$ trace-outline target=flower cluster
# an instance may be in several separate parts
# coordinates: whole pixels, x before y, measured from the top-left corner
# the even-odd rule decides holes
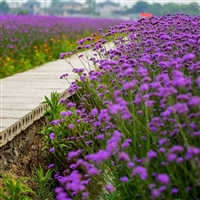
[[[61,187],[61,193],[56,189],[57,199],[61,200],[67,197],[75,199],[94,199],[90,184],[95,184],[99,191],[98,195],[106,199],[108,197],[115,199],[197,199],[200,195],[200,187],[199,183],[200,177],[200,125],[199,121],[200,109],[200,16],[194,17],[182,14],[177,14],[172,16],[154,17],[111,27],[107,33],[102,33],[103,37],[109,37],[113,39],[114,48],[106,51],[103,39],[93,44],[93,52],[99,56],[95,55],[90,59],[98,69],[89,71],[87,79],[72,83],[70,90],[77,93],[76,109],[75,113],[81,122],[74,125],[73,130],[77,137],[84,136],[81,140],[77,140],[74,151],[68,152],[67,158],[71,160],[68,174],[64,174],[57,179]],[[63,111],[62,115],[70,118],[69,111]],[[72,130],[71,125],[67,124],[66,128]],[[78,43],[83,44],[87,38]]]
[[[121,22],[124,20],[104,19],[76,18],[67,17],[46,16],[16,15],[0,15],[1,21],[0,54],[0,64],[2,68],[0,78],[12,75],[12,74],[24,71],[31,68],[38,66],[46,62],[54,60],[59,58],[59,52],[64,51],[70,51],[77,47],[77,41],[84,37],[88,36],[95,31],[97,31],[100,25],[105,29],[109,25],[113,25]],[[94,36],[93,40],[97,40],[100,36],[101,37],[99,33],[98,35]],[[88,37],[82,41],[92,41],[91,37]],[[64,56],[64,54],[60,57]]]

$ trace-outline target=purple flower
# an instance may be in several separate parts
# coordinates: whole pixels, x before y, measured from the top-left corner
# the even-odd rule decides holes
[[[128,177],[124,176],[125,177],[121,177],[120,180],[122,182],[127,182],[129,180]]]
[[[99,140],[104,140],[104,134],[100,134],[94,137],[96,138],[94,139]]]
[[[88,145],[92,144],[92,141],[86,141],[85,144]]]
[[[175,153],[178,152],[176,153],[181,152],[185,149],[181,146],[179,145],[178,145],[174,145],[170,150],[171,153]]]
[[[62,121],[58,120],[54,120],[49,123],[54,126],[55,125],[61,124],[59,123]]]
[[[101,163],[105,160],[108,160],[110,158],[110,154],[106,151],[104,150],[100,150],[95,154],[89,154],[85,156],[85,159],[88,160],[95,162],[100,164]]]
[[[81,154],[83,150],[78,149],[77,151],[70,151],[68,154],[68,155],[67,159],[70,160],[75,157],[77,157]]]
[[[54,164],[51,164],[47,167],[50,169],[54,167]]]
[[[169,162],[173,162],[175,159],[176,161],[177,155],[173,153],[171,153],[167,155],[167,159]]]
[[[156,158],[157,157],[157,153],[155,151],[151,150],[149,150],[147,154],[149,158]]]
[[[55,134],[54,133],[50,133],[49,136],[50,139],[53,140],[55,139]]]
[[[160,138],[159,145],[163,145],[167,143],[167,142],[170,140],[166,138],[162,138],[161,140]]]
[[[194,60],[196,56],[194,55],[195,54],[189,53],[187,54],[182,58],[183,62],[188,61],[193,61]]]
[[[132,176],[139,175],[139,176],[142,180],[146,180],[148,176],[148,174],[146,168],[145,168],[142,166],[138,166],[134,168],[132,172]]]
[[[99,121],[104,121],[108,122],[111,118],[108,113],[108,109],[102,109],[99,114],[98,117]]]
[[[60,193],[64,191],[65,190],[61,187],[56,187],[54,190],[55,193]]]
[[[68,54],[66,53],[61,53],[60,55],[60,59],[64,59],[64,57]]]
[[[193,135],[196,136],[200,136],[200,131],[197,131],[193,132]]]
[[[74,124],[69,124],[68,127],[70,129],[74,129],[75,125],[74,127]]]
[[[178,193],[178,189],[176,188],[172,188],[171,193],[172,194],[177,194]]]
[[[101,171],[96,169],[96,168],[92,166],[93,167],[87,167],[87,173],[90,175],[96,175],[100,174]]]
[[[70,108],[77,106],[76,105],[76,104],[72,102],[68,102],[70,103],[67,103],[67,107]]]
[[[111,193],[115,191],[115,189],[111,184],[107,184],[109,185],[106,185],[106,190],[107,188],[108,192],[112,192]]]
[[[197,79],[197,84],[199,88],[200,86],[200,75]]]
[[[196,147],[188,147],[186,155],[186,159],[188,160],[192,158],[192,157],[200,154],[200,149]]]
[[[74,113],[71,111],[63,111],[59,114],[63,117],[68,116],[70,116]]]
[[[162,196],[161,195],[161,192],[157,189],[153,189],[151,192],[151,193],[153,197],[153,198],[158,197]]]
[[[98,113],[98,109],[97,108],[93,108],[90,113],[91,116],[96,116]]]
[[[68,198],[68,196],[66,192],[61,192],[57,194],[56,199],[57,200],[68,200],[72,198]]]
[[[151,107],[157,102],[153,100],[147,100],[146,102],[145,100],[145,104],[147,107]]]
[[[49,149],[50,154],[51,153],[55,152],[55,149],[53,147]]]
[[[129,168],[133,168],[135,166],[133,162],[128,162],[127,165]]]
[[[145,92],[147,92],[149,89],[149,85],[146,83],[142,84],[140,87],[140,91]]]
[[[188,103],[189,106],[199,106],[200,108],[200,97],[194,96],[192,97],[191,98]]]
[[[156,184],[154,183],[152,183],[148,185],[148,188],[151,189],[155,188]]]
[[[130,139],[126,139],[121,145],[122,149],[124,149],[130,146],[130,143],[133,141]]]
[[[168,175],[166,174],[159,174],[157,177],[157,181],[158,181],[162,184],[169,184],[170,183],[170,179]]]
[[[118,158],[119,161],[130,161],[129,155],[128,154],[124,152],[120,152]]]
[[[88,197],[89,195],[89,193],[87,192],[83,192],[82,195],[84,197]]]
[[[181,163],[185,161],[184,160],[182,157],[178,157],[176,160],[177,163]]]
[[[182,115],[186,113],[188,113],[189,110],[188,107],[186,103],[178,103],[174,105],[174,109],[178,114]]]
[[[164,192],[167,188],[166,186],[161,186],[159,189],[160,192]]]
[[[125,90],[129,90],[134,87],[136,86],[137,82],[138,81],[132,80],[134,81],[124,83],[123,86],[124,91]]]

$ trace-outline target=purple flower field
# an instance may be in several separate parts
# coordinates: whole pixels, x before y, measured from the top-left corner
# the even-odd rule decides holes
[[[60,58],[59,57],[59,52],[64,51],[70,51],[77,46],[77,41],[84,37],[87,37],[98,30],[99,26],[105,29],[107,29],[108,26],[115,25],[122,22],[122,20],[95,19],[83,18],[69,18],[50,16],[46,17],[44,16],[18,15],[20,16],[10,15],[0,15],[1,19],[0,46],[1,50],[0,55],[0,63],[2,67],[2,73],[0,74],[0,78],[2,78],[17,73],[21,72],[40,65],[46,62]]]
[[[113,39],[115,48],[106,51],[104,46],[107,40],[101,39],[90,46],[94,54],[90,59],[98,69],[89,71],[89,76],[84,70],[72,69],[80,76],[80,81],[76,81],[71,84],[70,93],[76,92],[72,99],[62,100],[58,106],[63,106],[62,112],[57,113],[58,117],[51,122],[48,144],[49,148],[53,148],[53,152],[49,154],[52,162],[49,168],[53,169],[55,173],[54,177],[57,182],[55,192],[57,200],[88,199],[122,200],[173,199],[196,200],[200,198],[200,16],[194,17],[182,14],[177,14],[172,16],[168,15],[158,18],[142,19],[136,22],[125,23],[109,28],[108,32],[102,34],[103,38],[109,36]],[[67,73],[60,77],[67,79]],[[60,58],[65,58],[65,52]],[[83,59],[85,55],[78,56]],[[85,40],[80,40],[83,45]],[[87,45],[81,47],[87,49]]]

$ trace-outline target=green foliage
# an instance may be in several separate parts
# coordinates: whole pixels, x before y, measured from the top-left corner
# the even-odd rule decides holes
[[[29,13],[29,11],[25,10],[21,10],[19,11],[18,11],[17,15],[28,15]]]
[[[86,2],[85,3],[87,7],[86,12],[89,13],[94,13],[94,9],[96,1],[97,0],[86,0]]]
[[[49,161],[54,161],[55,164],[56,162],[58,166],[64,166],[65,162],[63,159],[68,151],[72,148],[72,146],[73,142],[71,141],[66,140],[66,137],[70,136],[69,135],[69,134],[66,130],[65,126],[70,123],[72,123],[66,120],[65,120],[62,125],[54,126],[49,126],[43,127],[42,131],[39,133],[43,135],[44,142],[45,140],[45,146],[42,148],[47,149],[54,148],[56,152],[57,153],[51,153],[48,155]],[[45,101],[41,103],[47,103],[49,107],[50,108],[46,109],[45,117],[46,116],[50,122],[56,120],[60,120],[61,116],[60,115],[61,111],[66,110],[66,106],[62,105],[64,104],[59,103],[59,93],[55,92],[52,92],[50,98],[49,98],[45,96]],[[50,133],[55,133],[55,139],[50,139],[50,136],[49,138]]]
[[[29,198],[28,195],[30,193],[35,195],[31,188],[30,188],[25,184],[22,182],[28,180],[28,178],[21,178],[17,180],[16,180],[12,177],[4,176],[4,174],[2,179],[5,184],[5,187],[0,190],[0,199],[5,200],[22,200],[20,199],[27,200],[31,200],[30,196]]]
[[[36,186],[35,191],[37,196],[39,200],[47,200],[53,199],[52,185],[54,181],[53,182],[51,175],[52,177],[52,170],[49,169],[46,173],[44,171],[41,166],[37,169],[35,167],[35,173],[36,173],[33,178],[34,178],[35,182],[36,182]]]
[[[48,107],[50,107],[46,109],[45,116],[47,116],[48,120],[51,121],[55,119],[61,118],[60,117],[60,113],[63,109],[63,105],[61,104],[59,104],[59,93],[55,92],[52,92],[50,97],[49,99],[46,95],[45,97],[45,101],[41,103],[44,104],[48,104]]]
[[[147,11],[150,5],[146,2],[144,1],[139,1],[133,6],[132,11],[132,12],[136,13],[145,12]]]

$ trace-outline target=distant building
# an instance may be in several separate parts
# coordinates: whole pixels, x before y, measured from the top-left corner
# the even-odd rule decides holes
[[[9,8],[11,9],[15,9],[19,8],[20,4],[19,2],[11,2],[13,3],[9,3]]]
[[[80,3],[72,0],[71,1],[65,2],[61,2],[60,1],[59,6],[62,12],[62,15],[65,16],[76,14],[78,14],[82,13],[83,9],[83,4]]]
[[[13,14],[17,14],[20,10],[20,3],[18,2],[11,2],[13,3],[9,3],[9,9],[10,7],[9,12],[9,13]]]
[[[95,12],[99,13],[101,17],[102,16],[106,16],[104,17],[111,16],[115,13],[119,11],[123,11],[121,10],[123,9],[119,3],[116,3],[112,1],[108,0],[104,1],[106,2],[97,3],[95,7]]]
[[[35,15],[40,14],[40,9],[41,3],[40,3],[35,0],[29,0],[29,1],[23,4],[22,7],[23,9],[29,11],[29,13]]]

